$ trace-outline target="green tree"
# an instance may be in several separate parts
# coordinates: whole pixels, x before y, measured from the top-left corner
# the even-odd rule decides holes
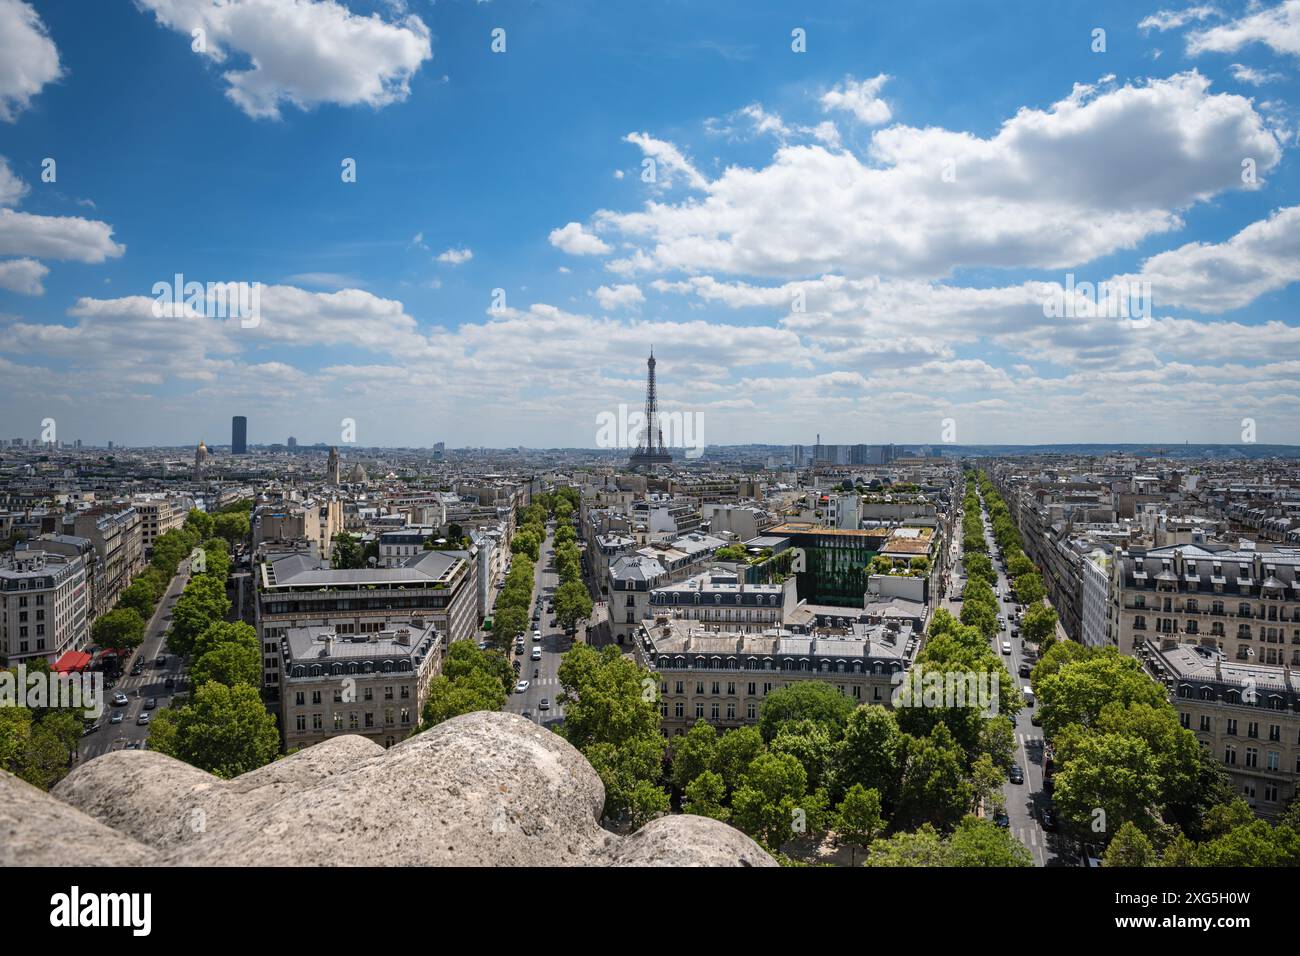
[[[971,803],[969,809],[972,813],[982,806],[989,809],[1002,807],[1002,787],[1006,777],[1006,770],[996,765],[988,754],[981,754],[974,763],[970,771]]]
[[[947,865],[954,867],[1029,867],[1034,864],[1030,851],[1007,831],[997,826],[989,820],[968,816],[961,820],[947,842]]]
[[[1042,644],[1055,634],[1057,619],[1057,611],[1040,603],[1027,606],[1022,618],[1021,633],[1027,642]]]
[[[661,755],[663,740],[659,730],[658,683],[650,673],[622,654],[613,645],[598,651],[581,643],[562,656],[558,676],[562,687],[561,700],[566,711],[562,732],[566,739],[581,750],[593,743],[602,742],[619,746],[637,737],[650,737],[660,742]]]
[[[586,587],[578,580],[571,580],[560,585],[556,591],[555,602],[557,623],[567,629],[574,627],[578,621],[588,619],[592,613],[593,604]]]
[[[826,727],[809,720],[782,722],[768,749],[774,753],[787,753],[799,760],[806,772],[808,790],[814,790],[821,786],[825,779],[833,751],[832,741]]]
[[[213,516],[197,509],[190,509],[184,522],[185,528],[193,531],[198,540],[203,540],[212,537],[215,522]]]
[[[726,786],[721,776],[717,773],[706,770],[691,781],[684,789],[683,812],[689,814],[708,817],[726,822],[730,819],[730,812],[726,805]]]
[[[866,862],[867,867],[946,867],[950,858],[947,845],[932,825],[924,824],[914,832],[904,831],[896,833],[890,837],[878,839],[871,844]]]
[[[142,643],[145,631],[145,621],[134,608],[118,608],[105,613],[93,623],[91,634],[92,640],[101,647],[132,651]]]
[[[214,681],[199,686],[190,702],[178,708],[164,708],[153,718],[150,739],[151,749],[184,761],[220,777],[228,779],[258,768],[273,760],[279,748],[279,737],[274,718],[268,711],[254,688],[242,683],[229,687]]]
[[[188,556],[193,545],[182,529],[172,529],[155,538],[151,566],[157,568],[168,580],[175,575],[181,561]]]
[[[250,521],[248,513],[244,512],[220,514],[214,519],[214,534],[223,539],[233,548],[248,538],[250,531]]]
[[[224,582],[210,575],[201,574],[192,578],[174,606],[172,623],[168,636],[168,646],[176,653],[188,655],[192,652],[195,640],[211,624],[223,621],[230,611],[230,601],[226,596]]]
[[[765,698],[761,706],[758,727],[765,742],[773,740],[781,724],[792,721],[809,720],[823,726],[832,737],[839,738],[855,706],[851,699],[837,690],[833,685],[819,680],[804,680],[774,691]]]
[[[630,795],[627,817],[631,828],[638,829],[655,819],[668,814],[670,810],[669,795],[659,786],[647,779],[638,779]]]
[[[132,581],[121,593],[118,600],[118,608],[133,610],[143,619],[148,619],[152,614],[160,596],[160,592],[153,583],[153,579],[149,578],[142,574]]]
[[[82,729],[82,721],[76,713],[66,710],[54,710],[46,713],[38,720],[33,720],[16,772],[18,776],[40,789],[47,790],[65,776],[71,768],[73,758]]]
[[[236,646],[255,655],[260,655],[260,647],[255,628],[244,622],[215,621],[211,623],[194,639],[190,654],[196,659],[222,646]]]
[[[671,778],[674,786],[680,791],[684,791],[690,783],[702,774],[716,766],[719,741],[716,728],[702,720],[698,720],[686,734],[675,737],[671,744],[672,768]]]
[[[256,688],[260,686],[262,677],[262,657],[257,648],[233,643],[223,643],[206,652],[191,664],[189,675],[192,682],[197,686],[212,681],[230,686],[240,683]]]
[[[856,866],[856,849],[868,847],[884,829],[880,792],[875,789],[866,789],[860,784],[854,784],[846,793],[836,810],[835,827],[838,842],[849,844],[853,849],[850,863]]]
[[[874,555],[866,568],[868,575],[889,575],[894,570],[894,564],[893,560],[882,555]]]
[[[722,734],[718,739],[715,769],[722,778],[728,792],[733,792],[740,784],[749,766],[766,749],[757,727],[747,726],[733,729]]]
[[[1104,854],[1104,865],[1108,868],[1133,867],[1149,867],[1157,864],[1156,854],[1147,836],[1130,820],[1119,827]]]
[[[870,705],[857,708],[848,718],[842,739],[836,746],[832,759],[832,796],[842,796],[855,784],[878,791],[887,812],[893,806],[901,776],[905,752],[905,743],[894,712],[880,706]]]
[[[495,650],[479,650],[473,642],[468,640],[462,640],[451,643],[443,663],[442,674],[450,679],[455,680],[474,672],[486,673],[498,680],[507,695],[513,691],[517,678],[505,655]]]
[[[604,819],[612,821],[621,821],[642,812],[647,803],[648,791],[644,784],[660,789],[658,782],[661,776],[663,749],[662,739],[643,735],[631,738],[619,745],[608,742],[591,743],[582,751],[601,779],[605,789]],[[667,805],[667,794],[663,803]]]
[[[422,713],[422,731],[453,717],[472,712],[500,710],[507,700],[507,693],[498,677],[484,669],[473,669],[453,679],[444,674],[438,675],[431,681]]]
[[[1005,772],[1010,770],[1015,758],[1016,743],[1015,726],[1010,719],[1002,713],[985,721],[981,731],[978,753],[989,756],[994,766]]]
[[[741,829],[776,851],[795,834],[799,811],[807,812],[800,806],[806,794],[807,777],[802,765],[792,755],[765,753],[758,755],[748,769],[740,786],[733,794],[731,803],[733,822]]]
[[[1106,646],[1084,659],[1061,667],[1053,674],[1035,675],[1036,692],[1039,699],[1039,710],[1045,733],[1050,740],[1069,724],[1079,724],[1085,727],[1093,727],[1106,704],[1117,702],[1126,706],[1133,703],[1148,705],[1157,709],[1167,705],[1164,687],[1150,679],[1135,659],[1122,655],[1117,648]]]
[[[1099,825],[1105,828],[1097,832],[1113,832],[1130,820],[1145,829],[1155,826],[1151,811],[1158,799],[1161,783],[1150,748],[1143,740],[1123,735],[1091,732],[1075,726],[1057,738],[1057,754],[1061,767],[1055,778],[1054,800],[1064,822],[1076,832],[1085,833]],[[1095,808],[1104,810],[1104,819],[1093,816]]]
[[[338,532],[334,537],[332,542],[331,561],[332,567],[336,569],[361,569],[366,566],[364,550],[361,539],[346,532]]]
[[[938,723],[927,738],[907,737],[906,758],[894,822],[913,827],[929,822],[943,831],[960,819],[970,805],[970,787],[964,771],[965,755],[944,723]]]

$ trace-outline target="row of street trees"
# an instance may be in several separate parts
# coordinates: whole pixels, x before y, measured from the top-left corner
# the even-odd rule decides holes
[[[999,549],[1015,599],[1026,608],[1019,627],[1025,640],[1037,645],[1040,653],[1045,652],[1055,639],[1057,612],[1045,602],[1046,590],[1039,572],[1023,550],[1020,534],[1003,499],[984,472],[968,472],[963,521],[963,561],[968,580],[963,595],[962,623],[977,625],[991,642],[997,635],[998,604],[993,589],[997,582],[997,573],[987,553],[980,516],[980,497],[988,512],[994,539]],[[972,521],[978,546],[972,547]]]
[[[567,630],[576,627],[576,622],[589,618],[593,610],[593,603],[581,574],[581,555],[576,542],[576,532],[572,523],[578,492],[575,488],[563,487],[553,493],[552,499],[557,525],[555,536],[555,565],[560,581],[555,598],[557,623]]]
[[[189,537],[203,539],[201,559],[191,562],[191,578],[175,604],[166,647],[188,661],[189,681],[194,690],[191,698],[173,697],[172,705],[156,712],[151,722],[149,748],[169,755],[226,779],[267,764],[276,758],[280,745],[279,730],[261,698],[262,655],[255,629],[245,622],[228,622],[232,604],[226,594],[226,582],[231,568],[230,545],[244,539],[248,532],[247,510],[231,510],[213,515],[192,511],[184,529]],[[166,561],[188,555],[189,550],[178,554],[169,545]],[[237,503],[232,509],[246,508],[246,504]]]

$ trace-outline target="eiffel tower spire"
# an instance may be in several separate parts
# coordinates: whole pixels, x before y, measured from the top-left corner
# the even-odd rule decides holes
[[[658,415],[656,377],[656,360],[651,349],[647,364],[647,384],[645,406],[645,429],[644,436],[630,458],[629,467],[634,468],[646,467],[648,470],[657,465],[672,463],[672,457],[664,445],[662,431]]]

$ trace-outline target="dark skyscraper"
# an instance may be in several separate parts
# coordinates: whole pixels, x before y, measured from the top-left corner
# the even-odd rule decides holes
[[[242,455],[247,453],[247,420],[245,416],[233,416],[232,421],[232,437],[231,446],[233,455]]]

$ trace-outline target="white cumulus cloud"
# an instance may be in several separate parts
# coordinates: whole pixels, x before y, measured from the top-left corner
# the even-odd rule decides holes
[[[25,0],[0,0],[0,121],[13,122],[45,85],[58,79],[62,74],[58,51],[37,11]]]
[[[388,22],[377,14],[361,16],[332,0],[136,0],[163,25],[190,37],[200,29],[204,45],[200,52],[214,63],[225,65],[237,57],[246,60],[246,68],[227,69],[222,75],[227,84],[226,96],[253,118],[279,118],[281,105],[288,103],[305,110],[320,104],[384,106],[407,99],[412,76],[432,54],[430,30],[418,16],[410,14]]]
[[[888,122],[892,115],[890,106],[878,95],[890,77],[883,73],[874,77],[860,80],[847,77],[821,97],[822,108],[827,111],[838,110],[851,112],[858,121],[868,125],[881,125]]]
[[[611,247],[594,234],[588,231],[579,222],[569,222],[565,226],[552,230],[547,238],[550,244],[572,255],[596,255],[605,254],[611,251]]]

